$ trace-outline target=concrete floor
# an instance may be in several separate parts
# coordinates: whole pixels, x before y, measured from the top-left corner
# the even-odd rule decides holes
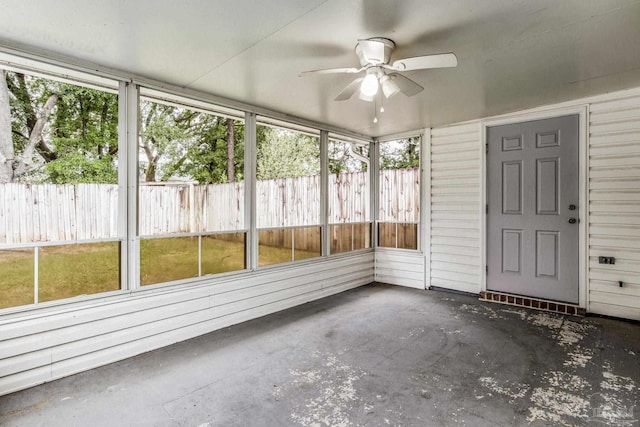
[[[568,317],[481,302],[469,296],[380,285],[371,285],[239,325],[137,357],[0,398],[0,425],[5,426],[321,426],[415,426],[448,425],[489,426],[534,425],[640,425],[640,324],[592,317],[584,318]]]

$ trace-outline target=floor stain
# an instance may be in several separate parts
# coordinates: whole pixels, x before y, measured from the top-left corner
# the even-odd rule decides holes
[[[605,361],[602,366],[602,380],[598,383],[591,383],[586,379],[587,368],[593,369],[594,350],[580,345],[590,333],[598,329],[585,320],[573,320],[565,316],[542,312],[533,313],[523,316],[518,310],[516,314],[524,321],[548,334],[556,344],[566,350],[566,356],[562,363],[563,371],[551,370],[538,373],[541,382],[535,386],[510,382],[501,382],[495,378],[498,373],[483,376],[478,379],[481,386],[490,391],[490,395],[508,399],[509,403],[524,403],[527,407],[526,420],[531,423],[538,421],[567,426],[578,426],[593,421],[618,426],[630,426],[639,420],[633,419],[633,402],[638,386],[633,378],[614,374],[610,361]],[[466,307],[462,304],[461,309],[477,314],[491,313],[479,307]],[[487,397],[481,394],[475,397],[479,400]],[[511,310],[501,310],[509,314]]]
[[[331,426],[344,427],[353,425],[349,417],[350,412],[363,401],[356,388],[356,382],[366,373],[359,368],[352,366],[340,360],[339,356],[331,353],[318,353],[313,353],[313,357],[316,361],[313,368],[304,370],[296,369],[289,370],[293,380],[290,384],[279,388],[273,393],[276,400],[280,400],[282,392],[308,394],[303,403],[294,407],[290,415],[290,419],[297,424],[303,426]],[[372,406],[369,410],[373,410]]]

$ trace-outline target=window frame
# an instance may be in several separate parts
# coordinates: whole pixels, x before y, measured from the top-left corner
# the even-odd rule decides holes
[[[0,243],[0,251],[32,249],[33,271],[33,298],[31,303],[27,304],[0,308],[0,313],[28,310],[35,308],[46,307],[72,301],[84,300],[109,295],[119,294],[125,291],[127,285],[123,268],[123,249],[126,245],[126,236],[123,230],[126,217],[122,215],[125,200],[122,196],[122,190],[126,185],[123,181],[123,176],[120,172],[126,164],[125,145],[121,133],[121,124],[120,119],[122,115],[121,88],[120,82],[112,77],[100,76],[84,71],[72,70],[53,65],[44,64],[35,60],[19,58],[5,52],[0,52],[0,70],[23,74],[27,76],[99,91],[117,96],[117,113],[118,121],[116,138],[118,147],[117,168],[118,183],[113,185],[118,187],[116,235],[114,236],[89,239],[84,238],[72,240],[48,240],[32,242],[6,243]],[[77,295],[45,301],[40,301],[39,292],[41,287],[40,272],[40,248],[67,247],[78,245],[85,245],[118,242],[119,251],[117,264],[119,269],[118,288],[114,290]],[[77,185],[75,184],[60,184],[64,185]]]
[[[375,222],[374,229],[375,239],[374,241],[376,249],[407,251],[413,253],[417,252],[422,253],[425,251],[423,234],[424,222],[423,218],[425,206],[424,193],[423,167],[425,143],[425,135],[424,131],[413,131],[399,134],[388,135],[384,137],[376,139],[375,144],[375,179],[376,183],[375,196]],[[410,138],[416,138],[418,150],[418,170],[419,188],[417,193],[418,207],[417,221],[380,221],[380,172],[381,172],[380,163],[381,158],[380,145],[391,142]],[[408,248],[401,248],[397,247],[398,237],[398,224],[416,224],[416,249]],[[379,226],[381,223],[392,224],[396,224],[395,247],[379,246]]]
[[[330,176],[328,169],[329,156],[328,151],[328,145],[332,143],[351,144],[357,146],[367,146],[367,185],[369,203],[367,207],[368,211],[368,215],[365,214],[361,221],[339,222],[334,222],[330,221],[328,208],[326,214],[327,244],[326,244],[328,255],[332,256],[372,250],[375,246],[374,241],[374,234],[373,230],[375,222],[373,211],[374,201],[374,186],[371,178],[373,174],[373,159],[374,144],[332,133],[327,135],[326,144],[327,148],[326,159],[327,178]],[[339,251],[335,252],[331,251],[331,242],[332,228],[336,226],[342,226],[345,225],[352,225],[351,249],[343,251]],[[354,243],[353,228],[358,225],[368,224],[368,239],[369,243],[368,247],[360,248],[355,248]],[[327,194],[327,204],[332,202],[328,199],[329,194]],[[328,192],[328,178],[326,186]]]
[[[251,225],[247,215],[250,211],[247,206],[249,202],[251,190],[248,171],[247,159],[251,152],[247,140],[247,125],[248,115],[244,112],[176,94],[144,86],[136,86],[135,119],[135,131],[130,132],[135,138],[135,144],[130,144],[132,158],[135,150],[135,164],[127,166],[129,175],[135,177],[135,193],[129,197],[135,198],[135,214],[132,210],[130,214],[135,223],[132,227],[135,231],[130,250],[134,252],[130,264],[135,266],[130,270],[130,279],[131,289],[137,290],[184,284],[195,283],[215,277],[223,277],[238,274],[252,270],[250,251],[250,243]],[[232,230],[204,231],[152,234],[140,234],[139,217],[139,194],[140,189],[139,172],[139,150],[138,143],[141,119],[140,106],[143,100],[173,107],[186,109],[199,113],[213,115],[223,118],[243,121],[244,129],[244,160],[243,170],[244,200],[243,223],[244,227]],[[140,245],[143,240],[179,238],[198,237],[198,275],[191,277],[146,284],[142,284],[141,269],[142,262]],[[204,237],[240,233],[244,234],[244,268],[236,270],[210,274],[202,274],[202,241]]]
[[[319,179],[320,183],[318,220],[317,224],[271,226],[262,227],[257,225],[257,181],[258,158],[257,145],[257,137],[253,140],[254,162],[255,166],[252,171],[255,184],[252,208],[252,216],[255,221],[255,242],[254,246],[255,254],[255,269],[268,269],[321,259],[327,256],[327,227],[326,214],[327,204],[326,200],[327,174],[326,148],[327,132],[323,130],[293,123],[265,116],[258,116],[256,120],[256,135],[258,126],[264,126],[276,129],[281,129],[302,134],[318,139],[319,157]],[[277,230],[292,230],[292,255],[290,260],[274,263],[260,265],[259,259],[260,253],[259,235],[261,231],[274,231]],[[320,249],[319,256],[295,260],[295,230],[308,228],[319,227],[319,241]]]

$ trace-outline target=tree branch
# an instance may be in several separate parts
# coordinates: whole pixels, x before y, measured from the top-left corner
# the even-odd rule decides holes
[[[28,90],[25,75],[21,73],[15,73],[17,84],[11,79],[7,79],[7,85],[9,89],[23,107],[25,113],[27,129],[33,129],[37,121],[37,117],[35,112],[30,94]]]
[[[18,131],[14,129],[12,129],[12,133],[19,136],[25,140],[28,140],[28,137],[24,134],[23,133]]]
[[[38,153],[48,162],[58,159],[58,153],[55,152],[52,148],[47,145],[43,138],[40,138],[40,139],[36,147],[37,147]]]

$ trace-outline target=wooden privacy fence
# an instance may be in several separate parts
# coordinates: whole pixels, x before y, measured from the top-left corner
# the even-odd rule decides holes
[[[66,185],[44,184],[24,184],[10,183],[0,185],[0,243],[12,244],[38,242],[98,239],[116,237],[118,233],[118,186],[105,184],[88,184]]]
[[[0,185],[0,244],[14,244],[38,242],[118,238],[118,186],[106,184],[30,184],[10,183]],[[244,183],[202,185],[186,184],[143,184],[139,186],[138,206],[139,210],[138,230],[141,236],[177,233],[193,233],[240,230],[246,227],[244,215]],[[303,177],[257,181],[256,186],[256,218],[259,229],[320,224],[320,176]],[[369,208],[370,204],[367,172],[355,172],[329,176],[328,201],[329,223],[364,222],[370,220]],[[419,217],[418,169],[380,171],[381,190],[380,221],[415,222]]]

